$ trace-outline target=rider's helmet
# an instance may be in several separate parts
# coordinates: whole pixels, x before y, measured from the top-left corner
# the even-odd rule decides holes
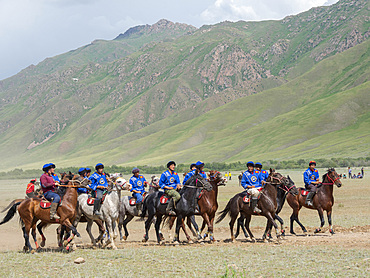
[[[87,173],[91,172],[91,169],[89,168],[85,168],[85,170]]]
[[[196,167],[196,163],[192,163],[190,166],[190,170],[192,170],[193,167]]]
[[[42,170],[45,172],[49,171],[50,168],[51,170],[51,166],[50,163],[46,163],[48,164],[43,165]]]
[[[125,183],[126,184],[127,181],[123,178],[119,178],[116,180],[116,184],[122,187]]]
[[[140,170],[136,167],[135,166],[132,170],[132,172],[133,174],[138,173],[139,173]]]
[[[197,169],[199,169],[203,167],[204,167],[204,163],[201,161],[197,161],[195,165]]]
[[[167,168],[168,168],[172,165],[175,165],[176,167],[176,163],[173,161],[169,161],[167,164]]]
[[[100,169],[104,169],[104,165],[101,163],[97,163],[99,164],[96,164],[95,168],[96,170]]]
[[[51,163],[49,163],[50,167],[50,168],[54,168],[55,169],[56,168],[55,164]]]
[[[262,168],[262,164],[260,162],[256,162],[254,165],[255,167]]]
[[[32,179],[31,178],[30,183],[35,183],[36,181],[36,179]]]
[[[86,171],[87,170],[83,167],[82,167],[78,170],[78,174],[81,175],[83,175]]]
[[[254,161],[251,161],[247,162],[247,167],[250,166],[254,167],[256,165],[252,162]]]
[[[316,166],[316,162],[314,161],[310,161],[309,164],[309,166],[314,165]]]

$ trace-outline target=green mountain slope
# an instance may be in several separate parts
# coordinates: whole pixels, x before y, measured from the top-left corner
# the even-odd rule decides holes
[[[11,168],[17,166],[36,167],[40,160],[58,159],[64,165],[75,165],[103,159],[108,163],[161,163],[171,157],[184,162],[191,161],[201,155],[203,160],[241,160],[245,156],[258,156],[262,158],[285,158],[305,155],[306,142],[319,141],[308,146],[309,153],[327,157],[334,154],[358,156],[362,147],[349,149],[349,141],[356,138],[343,136],[342,131],[358,124],[363,128],[368,123],[365,115],[356,110],[358,104],[364,113],[368,110],[364,93],[368,87],[368,37],[370,33],[368,17],[369,2],[343,0],[330,7],[320,7],[280,21],[222,23],[197,29],[187,25],[161,21],[151,26],[140,26],[129,30],[112,41],[97,41],[88,46],[48,59],[36,66],[30,67],[19,74],[0,82],[0,151],[6,159],[0,162],[0,166]],[[332,115],[320,113],[330,108],[319,102],[323,99],[333,101],[337,110],[333,126],[323,121]],[[333,144],[327,145],[319,139],[336,132],[342,136],[335,144],[348,146],[343,152],[336,150]],[[304,129],[307,118],[302,114],[317,107],[322,107],[314,121],[310,121],[306,129],[318,129],[311,133]],[[347,95],[353,97],[353,107],[341,102]],[[343,118],[339,111],[345,111]],[[293,135],[294,130],[301,131]]]

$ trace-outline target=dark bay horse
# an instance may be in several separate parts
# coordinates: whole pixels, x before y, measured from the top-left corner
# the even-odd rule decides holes
[[[330,228],[329,229],[330,234],[334,234],[331,217],[332,213],[332,206],[334,205],[333,188],[334,183],[338,187],[342,186],[339,175],[337,173],[334,168],[330,168],[322,177],[322,183],[318,185],[317,192],[313,199],[314,207],[305,205],[306,197],[302,195],[302,188],[299,188],[297,197],[290,194],[286,197],[289,204],[292,208],[293,212],[290,218],[290,233],[294,234],[293,224],[295,220],[306,234],[307,230],[299,220],[298,215],[301,208],[304,207],[317,210],[321,221],[321,226],[315,230],[315,233],[321,232],[321,228],[324,226],[325,222],[323,214],[323,210],[327,212],[327,216]]]
[[[143,242],[146,242],[149,238],[148,233],[154,217],[156,217],[155,227],[157,239],[157,242],[160,243],[162,239],[160,232],[160,225],[164,216],[167,216],[166,212],[167,204],[161,204],[160,199],[165,193],[162,191],[158,191],[151,194],[144,199],[143,210],[141,216],[143,218],[147,215],[149,216],[145,222],[145,233],[144,237]],[[177,212],[178,208],[180,213],[176,215],[178,216],[180,215],[182,220],[183,220],[183,217],[190,216],[194,215],[195,204],[191,204],[195,201],[195,195],[198,190],[196,187],[197,179],[199,182],[198,186],[205,184],[207,185],[210,191],[213,187],[196,171],[195,175],[192,176],[187,182],[187,189],[181,189],[180,194],[186,193],[186,199],[182,198],[177,202],[175,210]],[[183,221],[180,222],[175,225],[179,224],[183,229],[188,241],[191,241],[189,234],[187,232]],[[178,241],[178,237],[179,231],[176,230],[174,241]]]
[[[277,208],[275,214],[275,220],[278,220],[280,224],[281,228],[281,235],[283,236],[285,235],[285,231],[283,227],[284,223],[283,219],[278,215],[281,211],[285,202],[287,194],[292,194],[293,196],[297,196],[298,192],[298,190],[289,175],[288,174],[287,178],[289,182],[289,186],[284,183],[279,187],[277,189]],[[248,237],[247,231],[246,231],[244,222],[245,218],[241,215],[238,219],[237,226],[237,230],[235,234],[235,238],[237,238],[239,234],[239,230],[241,227],[246,238]],[[282,177],[283,177],[280,173],[272,172],[275,174],[269,176],[267,180],[267,181],[275,183],[281,183]],[[271,233],[269,232],[267,236],[271,239]],[[271,224],[270,226],[270,230],[272,228]]]
[[[18,203],[14,204],[9,210],[3,221],[0,224],[3,224],[12,219],[15,214],[18,206],[18,212],[23,224],[22,228],[25,241],[24,251],[33,251],[29,239],[29,233],[32,227],[32,235],[37,247],[36,232],[36,223],[40,220],[45,223],[52,224],[61,224],[72,231],[72,236],[68,239],[68,243],[72,240],[75,235],[80,236],[76,229],[72,224],[76,215],[77,199],[77,188],[85,185],[75,181],[80,177],[76,174],[67,184],[62,186],[66,187],[65,194],[62,200],[62,206],[59,206],[57,212],[60,217],[58,220],[50,220],[50,209],[42,209],[40,206],[41,198],[30,198]]]
[[[246,225],[245,225],[249,235],[253,241],[255,241],[254,237],[249,227],[250,220],[252,215],[261,215],[266,217],[268,221],[265,232],[262,239],[265,239],[267,235],[268,231],[269,223],[273,225],[275,229],[278,239],[280,236],[277,225],[274,219],[277,206],[277,188],[284,184],[288,186],[290,181],[282,176],[280,184],[269,182],[264,183],[258,203],[258,207],[263,211],[259,214],[254,213],[251,208],[249,203],[244,203],[243,198],[246,193],[244,192],[237,194],[230,199],[224,210],[219,213],[220,215],[216,223],[221,222],[226,216],[228,214],[230,215],[231,219],[229,223],[231,235],[231,241],[234,242],[235,241],[235,237],[233,232],[234,224],[240,212],[246,219]],[[274,175],[277,174],[270,168],[270,175]]]

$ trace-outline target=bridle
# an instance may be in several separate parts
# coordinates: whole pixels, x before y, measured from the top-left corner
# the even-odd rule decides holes
[[[328,172],[326,175],[326,176],[330,182],[331,183],[320,183],[323,185],[334,185],[335,183],[335,181],[340,180],[340,177],[339,176],[333,180],[329,175],[329,173],[330,173],[332,172]]]
[[[276,185],[280,184],[279,188],[284,191],[288,193],[292,188],[296,188],[295,187],[294,183],[291,187],[288,187],[285,183],[284,181],[283,183],[283,179],[287,179],[285,177],[281,175],[281,178],[276,177],[274,176],[270,176],[272,180],[271,184]],[[273,183],[274,178],[276,180],[278,180],[278,183]]]

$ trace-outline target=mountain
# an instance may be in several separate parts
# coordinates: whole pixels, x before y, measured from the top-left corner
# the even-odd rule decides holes
[[[180,162],[189,162],[198,158],[208,161],[243,161],[251,157],[265,159],[325,157],[336,156],[363,156],[369,146],[369,115],[368,111],[369,43],[368,1],[340,1],[332,6],[314,8],[301,14],[278,21],[222,23],[197,29],[191,26],[162,20],[152,26],[146,25],[132,28],[111,41],[100,42],[46,60],[0,82],[0,151],[6,159],[0,162],[1,167],[39,167],[40,161],[52,160],[62,166],[88,164],[100,160],[110,164],[157,164],[173,158]]]

